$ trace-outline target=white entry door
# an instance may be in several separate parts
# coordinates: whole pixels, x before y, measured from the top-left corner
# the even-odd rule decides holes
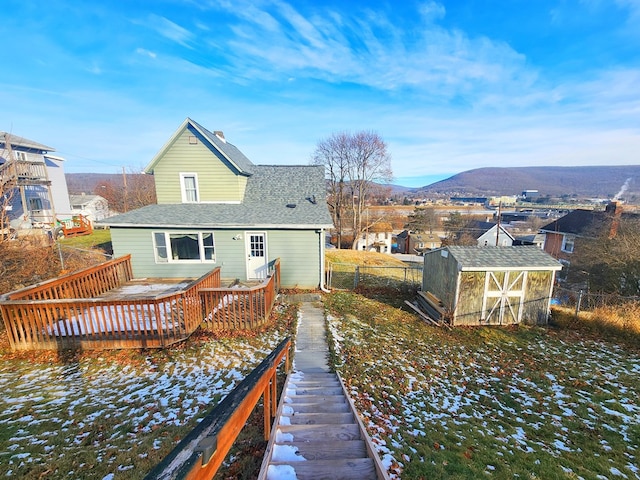
[[[245,236],[246,242],[247,264],[247,279],[266,279],[268,266],[267,253],[266,232],[246,232]]]

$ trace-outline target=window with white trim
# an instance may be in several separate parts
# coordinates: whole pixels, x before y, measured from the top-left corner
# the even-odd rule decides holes
[[[16,159],[16,160],[21,161],[26,161],[28,160],[27,153],[23,151],[19,151],[15,150],[13,152]]]
[[[564,235],[563,238],[562,251],[568,253],[573,253],[574,249],[575,236],[573,235]]]
[[[180,173],[180,179],[182,199],[182,203],[195,203],[199,202],[198,178],[196,173]]]
[[[187,262],[215,262],[215,249],[214,232],[210,231],[203,231],[199,232],[153,232],[153,242],[154,246],[156,263]]]

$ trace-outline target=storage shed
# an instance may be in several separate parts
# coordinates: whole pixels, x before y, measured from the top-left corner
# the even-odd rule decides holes
[[[536,246],[495,246],[483,247],[449,246],[425,253],[422,288],[429,298],[439,300],[440,311],[444,311],[451,325],[500,325],[524,323],[539,324],[547,322],[555,274],[563,267],[559,262]]]

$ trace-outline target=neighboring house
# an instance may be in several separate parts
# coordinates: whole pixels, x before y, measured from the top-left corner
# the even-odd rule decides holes
[[[416,233],[405,230],[396,236],[397,240],[397,249],[399,253],[412,254],[421,254],[426,251],[440,248],[442,241],[438,235],[434,233]]]
[[[535,233],[537,234],[520,235],[515,238],[513,245],[517,246],[518,245],[533,245],[541,249],[544,247],[545,235],[540,233]]]
[[[382,222],[373,225],[360,235],[356,242],[356,250],[373,251],[383,253],[391,253],[392,249],[392,239],[393,235],[392,230],[392,226],[388,223]]]
[[[218,266],[224,278],[250,280],[266,278],[269,263],[279,258],[281,262],[281,286],[286,287],[315,288],[324,286],[324,265],[325,231],[333,226],[326,202],[325,172],[323,166],[275,166],[255,165],[233,145],[227,142],[222,132],[211,132],[188,117],[147,166],[145,172],[154,175],[158,203],[107,219],[102,222],[110,226],[115,257],[131,252],[134,277],[196,277]]]
[[[617,225],[622,216],[632,215],[637,216],[637,214],[624,212],[622,205],[618,202],[610,202],[604,211],[598,211],[579,209],[574,210],[562,217],[542,227],[539,231],[545,236],[543,249],[552,256],[566,263],[570,263],[571,256],[574,252],[576,238],[597,235],[602,229],[606,229],[609,237],[613,238],[616,234]]]
[[[448,246],[442,249],[425,252],[422,290],[431,298],[439,299],[441,307],[447,313],[451,325],[496,325],[524,323],[547,323],[555,275],[562,267],[558,261],[535,246],[483,247]]]
[[[109,217],[109,209],[108,202],[103,196],[96,195],[79,194],[81,195],[70,195],[71,211],[73,215],[81,215],[88,219],[91,224]]]
[[[473,235],[477,242],[477,246],[512,246],[515,239],[503,226],[492,222],[487,222],[479,221],[474,223],[469,227],[472,228]]]
[[[3,197],[0,201],[8,215],[11,227],[18,230],[53,226],[56,218],[62,220],[70,218],[71,210],[63,166],[64,159],[50,154],[55,150],[51,147],[4,132],[0,132],[0,193]]]

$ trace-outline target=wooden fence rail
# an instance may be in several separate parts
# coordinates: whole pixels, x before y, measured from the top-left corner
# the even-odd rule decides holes
[[[120,287],[133,278],[130,255],[126,255],[79,271],[74,272],[11,292],[0,298],[0,300],[35,300],[92,298],[99,296],[110,290]]]
[[[270,270],[267,279],[259,285],[254,287],[222,288],[200,288],[200,294],[204,308],[205,316],[204,328],[215,330],[241,330],[254,328],[264,323],[268,318],[280,287],[280,262],[277,258],[270,266]]]
[[[197,425],[174,449],[169,455],[146,476],[144,480],[167,480],[171,479],[208,480],[213,478],[259,400],[263,396],[265,439],[269,439],[271,422],[277,412],[277,387],[276,382],[278,365],[285,359],[285,373],[290,370],[289,354],[291,347],[291,339],[287,338],[280,343],[276,349],[209,413]]]

